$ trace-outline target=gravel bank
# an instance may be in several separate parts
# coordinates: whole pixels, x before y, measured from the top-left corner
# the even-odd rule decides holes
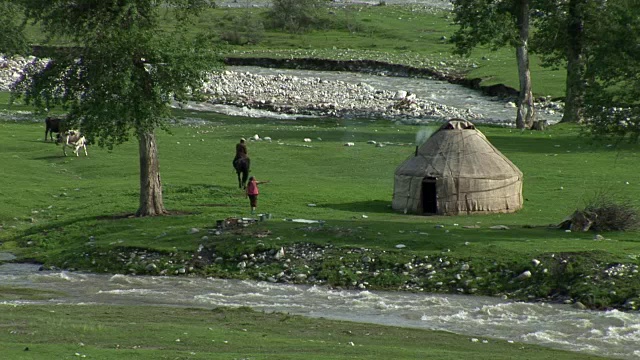
[[[204,92],[211,104],[229,104],[241,107],[266,110],[278,113],[318,116],[376,118],[388,119],[410,123],[445,120],[452,118],[463,118],[474,121],[481,120],[481,115],[475,114],[467,109],[460,109],[419,98],[415,95],[403,90],[391,91],[377,89],[367,83],[361,82],[356,84],[342,81],[333,81],[315,77],[304,78],[282,74],[274,75],[260,75],[244,72],[225,71],[210,76],[204,87]]]
[[[295,115],[374,118],[391,119],[408,123],[417,123],[433,121],[440,121],[452,118],[463,118],[474,121],[482,120],[482,116],[474,113],[467,109],[460,109],[419,98],[415,95],[403,90],[393,91],[377,89],[366,83],[355,84],[342,81],[282,75],[257,75],[246,72],[224,71],[209,76],[203,87],[206,103],[213,105],[231,105],[241,109],[247,109],[244,113],[251,114],[251,110],[264,110],[275,113]],[[25,67],[31,63],[44,61],[33,57],[0,57],[0,91],[8,91],[13,83],[21,77]],[[223,111],[229,108],[211,107],[215,111]],[[263,117],[269,113],[257,112]]]

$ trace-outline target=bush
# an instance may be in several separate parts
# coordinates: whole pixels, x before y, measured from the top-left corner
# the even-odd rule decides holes
[[[296,33],[303,32],[320,26],[323,22],[322,16],[324,13],[326,0],[273,0],[272,8],[267,13],[267,17],[271,26],[274,28]]]
[[[638,211],[634,205],[630,200],[619,200],[614,196],[606,192],[601,192],[596,194],[593,198],[588,201],[584,209],[585,213],[593,214],[593,222],[591,229],[595,231],[620,231],[631,230],[640,228],[640,219],[638,215]]]
[[[232,15],[228,16],[224,19],[227,24],[224,31],[220,34],[220,39],[232,45],[254,45],[260,43],[264,36],[264,25],[260,18],[251,13],[247,13],[242,15]]]

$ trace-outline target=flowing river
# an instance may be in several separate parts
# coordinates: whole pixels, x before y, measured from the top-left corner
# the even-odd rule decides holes
[[[7,287],[49,291],[59,294],[46,301],[10,301],[9,304],[93,304],[175,306],[210,308],[221,306],[232,307],[247,306],[259,311],[283,312],[305,316],[435,330],[441,330],[469,336],[469,341],[490,341],[495,338],[623,359],[636,359],[640,357],[640,313],[613,311],[600,312],[575,309],[568,305],[516,302],[486,297],[389,292],[336,290],[324,287],[287,285],[264,282],[228,280],[209,278],[136,276],[99,274],[59,271],[38,271],[39,265],[7,263],[0,266],[0,284]],[[10,255],[4,254],[0,260],[10,260]]]
[[[236,72],[246,72],[266,76],[279,74],[301,78],[317,78],[329,81],[339,81],[356,84],[365,83],[376,89],[395,92],[400,90],[415,94],[419,98],[464,110],[469,109],[472,113],[482,115],[481,119],[472,120],[476,123],[491,123],[515,126],[516,110],[514,105],[506,100],[484,95],[478,91],[444,81],[421,78],[397,77],[350,72],[285,69],[278,69],[248,66],[231,66],[226,69]],[[211,110],[234,115],[258,116],[263,117],[294,117],[296,116],[271,113],[267,111],[235,107],[226,105],[209,105],[201,103],[191,104],[194,110]],[[537,103],[537,116],[539,120],[547,120],[550,125],[556,123],[562,119],[562,112],[551,107],[542,107]]]

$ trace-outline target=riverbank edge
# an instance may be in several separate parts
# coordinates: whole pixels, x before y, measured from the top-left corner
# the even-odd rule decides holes
[[[482,78],[467,78],[464,71],[457,71],[452,74],[425,67],[418,67],[369,59],[353,60],[340,60],[317,58],[286,58],[264,57],[224,57],[224,63],[228,66],[253,66],[271,68],[325,71],[340,71],[382,75],[386,76],[424,78],[444,81],[478,91],[484,95],[513,100],[517,98],[519,91],[503,84],[487,85],[481,85]]]
[[[634,274],[639,266],[632,264],[610,263],[606,254],[594,252],[538,253],[535,258],[521,257],[509,263],[498,262],[482,254],[472,257],[461,258],[452,253],[425,253],[399,249],[384,250],[368,248],[337,247],[329,243],[302,242],[285,244],[267,242],[255,237],[262,229],[241,228],[229,232],[213,229],[205,229],[209,235],[201,243],[197,250],[165,252],[143,248],[99,245],[90,241],[76,251],[47,259],[19,254],[31,247],[24,238],[16,237],[16,259],[7,262],[24,262],[41,264],[41,270],[57,270],[134,275],[208,277],[315,286],[328,286],[335,289],[394,291],[500,297],[505,300],[569,304],[578,309],[636,311],[640,302]],[[310,226],[301,229],[305,232],[331,233],[330,227]]]

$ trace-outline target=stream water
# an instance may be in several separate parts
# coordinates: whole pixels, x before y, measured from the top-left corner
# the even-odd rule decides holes
[[[342,81],[356,84],[365,83],[377,89],[392,91],[403,90],[415,94],[420,98],[465,110],[469,108],[473,113],[482,115],[483,120],[474,120],[475,124],[481,122],[515,125],[516,109],[509,105],[507,101],[492,97],[486,96],[477,91],[443,81],[420,78],[397,77],[348,72],[286,69],[280,69],[246,66],[239,67],[231,66],[226,69],[238,72],[247,72],[260,75],[274,75],[281,74],[303,78],[313,77],[331,81]],[[270,117],[291,117],[291,115],[277,114],[262,110],[254,110],[224,105],[209,105],[201,103],[192,104],[192,110],[211,110],[234,115],[240,115]],[[548,109],[538,109],[537,116],[539,120],[547,120],[550,124],[557,123],[563,117],[561,112]]]
[[[640,357],[640,313],[613,311],[599,312],[574,309],[568,305],[516,302],[486,297],[365,291],[347,291],[314,286],[299,286],[250,281],[225,280],[210,278],[134,276],[97,274],[60,271],[38,271],[39,265],[7,263],[0,266],[0,285],[7,287],[50,291],[56,294],[46,301],[8,301],[9,304],[103,304],[126,305],[175,306],[210,308],[221,306],[235,307],[247,306],[260,311],[283,312],[311,317],[318,317],[368,323],[446,331],[469,336],[469,341],[490,341],[495,338],[540,345],[579,352],[625,359],[636,359]]]

